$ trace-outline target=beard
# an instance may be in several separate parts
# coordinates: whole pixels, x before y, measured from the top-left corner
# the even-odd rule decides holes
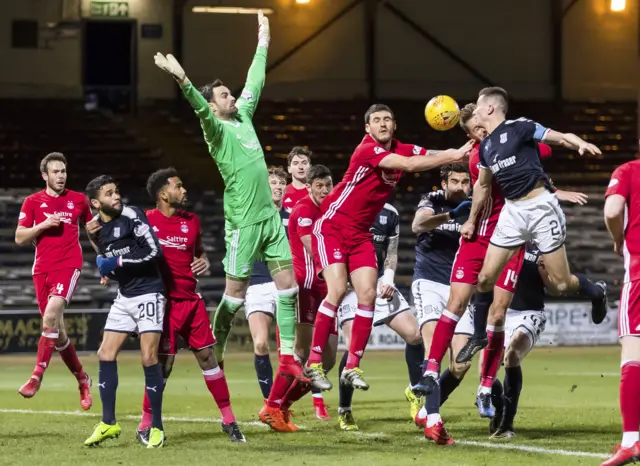
[[[123,207],[122,203],[121,203],[119,208],[115,208],[109,205],[101,205],[100,210],[106,215],[113,218],[116,217],[120,216],[121,213],[123,209]]]

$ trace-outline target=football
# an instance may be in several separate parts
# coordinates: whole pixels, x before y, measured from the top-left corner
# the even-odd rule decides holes
[[[440,96],[433,97],[427,104],[425,108],[425,116],[428,123],[433,129],[440,131],[445,131],[454,127],[459,122],[459,108],[457,102],[451,97],[444,95],[438,95]]]

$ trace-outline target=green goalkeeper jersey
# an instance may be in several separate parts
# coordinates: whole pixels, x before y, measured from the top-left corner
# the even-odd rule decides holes
[[[209,152],[217,165],[225,184],[224,199],[224,212],[227,228],[237,229],[263,221],[278,213],[272,201],[268,177],[268,170],[260,143],[255,132],[252,121],[265,80],[267,51],[265,47],[258,46],[241,96],[236,103],[238,110],[236,117],[230,121],[217,119],[201,93],[190,83],[183,87],[183,93],[199,118]]]

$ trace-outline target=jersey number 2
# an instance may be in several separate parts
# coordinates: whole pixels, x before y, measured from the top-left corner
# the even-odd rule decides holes
[[[553,238],[556,239],[560,237],[561,233],[558,221],[555,220],[551,220],[550,223],[551,229],[550,231]]]

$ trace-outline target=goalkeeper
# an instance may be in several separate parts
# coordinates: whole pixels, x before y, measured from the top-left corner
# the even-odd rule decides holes
[[[224,203],[226,253],[223,262],[226,278],[225,292],[214,316],[214,334],[217,340],[215,351],[217,360],[222,363],[227,340],[235,314],[243,306],[253,261],[266,261],[278,291],[277,313],[281,350],[279,373],[306,382],[310,381],[304,376],[302,367],[293,357],[295,326],[295,309],[298,290],[293,273],[290,249],[281,219],[272,202],[267,167],[262,149],[251,121],[256,109],[265,80],[267,52],[270,36],[268,19],[259,11],[258,45],[242,94],[237,101],[219,79],[199,90],[192,85],[178,61],[171,55],[156,54],[154,58],[157,66],[174,77],[199,119],[209,152],[217,165],[225,184]]]

